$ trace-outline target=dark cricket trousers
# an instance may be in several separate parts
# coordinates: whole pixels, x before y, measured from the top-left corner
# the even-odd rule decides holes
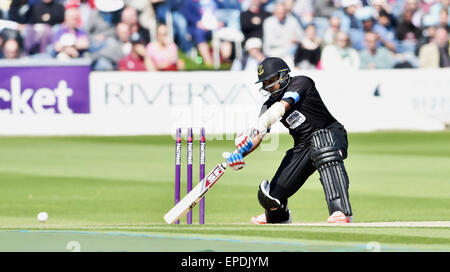
[[[297,145],[287,151],[285,156],[282,161],[270,184],[270,195],[280,200],[282,204],[287,205],[288,199],[290,197],[299,190],[306,181],[316,170],[311,158],[311,143],[301,145]],[[347,137],[347,133],[344,127],[340,123],[336,122],[326,128],[331,131],[335,140],[341,151],[344,159],[347,157],[348,142]],[[266,211],[267,216],[274,222],[287,220],[289,216],[288,212],[280,209],[275,211]],[[347,174],[344,170],[344,174],[347,175]],[[349,185],[347,184],[347,189]]]

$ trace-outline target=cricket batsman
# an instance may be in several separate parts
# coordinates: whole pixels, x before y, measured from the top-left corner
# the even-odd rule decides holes
[[[251,218],[252,224],[283,223],[291,223],[292,219],[288,207],[288,199],[299,190],[308,178],[318,169],[321,183],[323,187],[330,216],[328,217],[327,222],[332,223],[349,223],[352,219],[352,211],[349,199],[349,179],[343,161],[347,156],[348,143],[346,130],[330,113],[321,98],[312,79],[306,76],[289,76],[290,68],[282,59],[274,57],[268,57],[258,67],[258,83],[262,83],[261,91],[271,95],[263,105],[258,121],[249,129],[242,133],[238,134],[235,140],[236,151],[228,155],[224,154],[230,167],[235,170],[242,169],[245,165],[243,158],[255,150],[259,145],[266,134],[270,132],[270,127],[279,120],[289,131],[294,140],[294,147],[288,150],[278,169],[270,182],[264,179],[260,184],[257,195],[260,204],[266,211],[262,214]]]

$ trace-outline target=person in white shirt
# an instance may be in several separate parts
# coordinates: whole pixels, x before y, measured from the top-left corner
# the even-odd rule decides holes
[[[266,19],[263,24],[263,51],[266,56],[277,57],[281,58],[289,64],[293,65],[293,58],[298,44],[302,39],[304,35],[304,32],[300,24],[296,18],[286,12],[286,9],[283,3],[276,3],[274,10],[273,15]]]
[[[358,53],[355,49],[350,46],[350,41],[347,33],[339,31],[335,36],[335,43],[325,46],[322,52],[321,61],[320,65],[323,70],[355,70],[359,69],[360,65],[360,61]]]

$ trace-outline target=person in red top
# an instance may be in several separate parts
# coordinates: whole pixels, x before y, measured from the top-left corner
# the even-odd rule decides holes
[[[151,59],[159,71],[177,71],[179,66],[178,53],[178,49],[176,44],[168,40],[168,33],[167,26],[161,23],[157,28],[156,40],[148,44],[146,48],[147,54]]]
[[[130,39],[132,44],[132,48],[130,54],[123,58],[119,60],[118,66],[120,71],[156,71],[155,65],[153,63],[146,53],[145,42],[142,37],[138,32],[132,34]]]

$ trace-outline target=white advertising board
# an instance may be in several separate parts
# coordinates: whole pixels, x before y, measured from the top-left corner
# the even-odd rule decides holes
[[[232,134],[249,127],[257,118],[262,104],[266,98],[258,92],[259,87],[253,83],[257,80],[256,72],[218,72],[91,72],[89,76],[89,96],[82,95],[74,82],[67,85],[70,89],[64,97],[72,111],[63,111],[52,105],[59,101],[60,96],[50,94],[50,90],[57,88],[59,80],[49,83],[44,82],[39,86],[39,76],[34,81],[34,90],[40,90],[40,111],[34,109],[34,97],[28,100],[29,107],[24,106],[13,110],[12,98],[14,95],[23,99],[27,91],[24,85],[15,87],[14,94],[11,89],[12,74],[2,78],[3,82],[0,88],[0,120],[2,124],[1,135],[128,135],[151,134],[174,134],[176,127],[205,127],[207,134]],[[332,114],[351,132],[383,130],[442,130],[448,128],[450,121],[450,69],[417,70],[391,70],[361,71],[341,73],[320,71],[292,71],[293,76],[303,74],[309,76],[313,79],[322,98]],[[287,132],[279,123],[275,131]]]

